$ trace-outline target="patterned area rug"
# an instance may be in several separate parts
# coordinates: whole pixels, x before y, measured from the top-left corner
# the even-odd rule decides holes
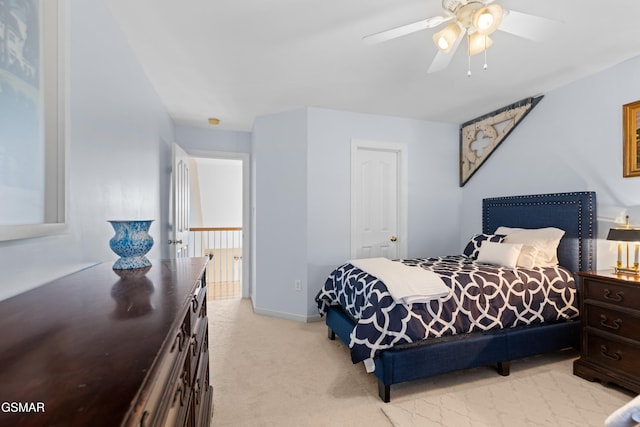
[[[390,402],[382,410],[395,427],[422,426],[482,427],[513,426],[513,420],[519,420],[517,426],[550,426],[557,427],[582,426],[603,426],[605,417],[601,414],[608,414],[626,403],[630,398],[598,383],[592,383],[568,373],[546,371],[519,378],[512,375],[497,383],[484,386],[462,388],[439,395],[435,395],[399,403]]]

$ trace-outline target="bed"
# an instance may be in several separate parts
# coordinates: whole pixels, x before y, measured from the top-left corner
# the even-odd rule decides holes
[[[350,349],[353,363],[364,362],[377,378],[379,396],[385,403],[391,400],[391,385],[459,370],[495,364],[500,375],[509,375],[510,361],[538,354],[579,346],[578,283],[574,272],[596,270],[596,195],[592,192],[563,193],[487,198],[482,201],[482,229],[465,248],[465,255],[397,260],[393,262],[433,271],[451,289],[448,297],[426,303],[404,304],[392,300],[383,281],[348,262],[333,271],[316,297],[319,310],[326,320],[329,339],[340,338]],[[557,266],[502,267],[488,264],[482,258],[490,246],[503,249],[508,245],[482,244],[482,239],[504,241],[505,234],[496,234],[496,230],[550,229],[564,230],[557,246]],[[476,300],[474,308],[447,309],[448,300],[462,300],[461,292],[466,292],[466,300]],[[515,281],[517,291],[487,291],[501,283]],[[508,305],[507,309],[494,306],[494,299]],[[544,303],[530,289],[545,295]],[[484,298],[483,292],[502,296]],[[464,321],[453,320],[452,311]],[[480,289],[470,294],[468,289]],[[479,247],[485,252],[478,256]]]

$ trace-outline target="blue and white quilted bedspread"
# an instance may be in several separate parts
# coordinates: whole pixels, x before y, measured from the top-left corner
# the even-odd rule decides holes
[[[397,260],[405,264],[434,271],[452,291],[449,296],[426,303],[404,304],[395,303],[384,283],[376,277],[366,273],[349,263],[344,264],[333,271],[316,297],[320,314],[324,316],[331,305],[339,305],[357,322],[350,336],[351,355],[353,363],[375,358],[379,351],[398,345],[416,342],[430,338],[472,332],[572,319],[579,315],[575,282],[571,273],[562,267],[552,267],[527,269],[502,267],[479,263],[463,255],[418,259]]]

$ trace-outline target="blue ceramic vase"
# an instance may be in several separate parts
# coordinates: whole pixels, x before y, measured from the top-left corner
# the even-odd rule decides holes
[[[151,266],[151,262],[145,256],[153,246],[154,239],[147,233],[153,220],[112,220],[107,222],[110,222],[116,234],[110,240],[110,248],[120,257],[113,265],[113,269],[124,270],[142,268]]]

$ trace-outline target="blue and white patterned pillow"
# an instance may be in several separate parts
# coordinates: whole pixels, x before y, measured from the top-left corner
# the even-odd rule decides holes
[[[489,241],[498,243],[502,243],[506,236],[498,234],[475,234],[471,239],[466,246],[463,252],[463,254],[475,260],[477,258],[481,244],[485,241]]]

